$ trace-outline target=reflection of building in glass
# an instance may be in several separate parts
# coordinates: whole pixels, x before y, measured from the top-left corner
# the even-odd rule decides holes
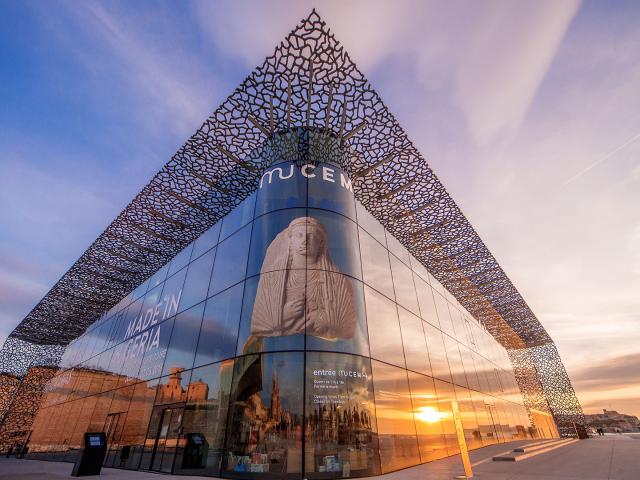
[[[29,458],[73,460],[85,431],[105,431],[108,443],[107,466],[181,474],[196,474],[240,478],[331,478],[372,476],[452,455],[460,451],[451,404],[458,404],[469,449],[524,438],[570,433],[582,414],[551,339],[378,98],[314,13],[266,63],[210,118],[14,332],[0,354],[0,367],[13,355],[24,360],[15,374],[1,376],[2,444],[29,443]],[[22,395],[41,406],[28,411],[12,400]]]

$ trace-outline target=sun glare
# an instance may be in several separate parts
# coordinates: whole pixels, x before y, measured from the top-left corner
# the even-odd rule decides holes
[[[437,408],[427,406],[423,406],[418,408],[415,412],[415,416],[417,419],[426,423],[434,423],[439,421],[443,418],[443,414],[436,409]]]

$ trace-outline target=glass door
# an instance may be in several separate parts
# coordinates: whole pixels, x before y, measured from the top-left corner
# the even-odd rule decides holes
[[[184,411],[184,406],[163,406],[154,408],[149,428],[149,432],[145,444],[145,450],[151,450],[149,459],[147,452],[148,463],[143,461],[143,466],[150,470],[166,473],[171,473],[179,439],[180,430]]]
[[[107,415],[103,431],[106,433],[107,451],[103,464],[110,467],[114,466],[118,447],[118,431],[121,424],[121,413],[112,413]]]
[[[485,404],[486,409],[488,413],[490,423],[493,427],[494,432],[495,436],[497,442],[502,443],[505,441],[501,426],[498,422],[498,417],[495,406],[489,404]]]

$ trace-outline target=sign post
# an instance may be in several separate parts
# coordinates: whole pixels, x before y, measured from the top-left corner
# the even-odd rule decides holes
[[[451,402],[453,416],[456,430],[459,447],[464,468],[465,476],[455,478],[462,478],[473,479],[473,474],[470,459],[467,446],[461,417],[457,400]]]

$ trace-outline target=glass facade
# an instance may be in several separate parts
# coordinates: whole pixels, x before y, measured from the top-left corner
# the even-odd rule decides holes
[[[276,162],[264,172],[258,190],[103,316],[67,348],[60,371],[49,384],[29,442],[32,457],[70,459],[86,431],[106,431],[108,442],[107,466],[181,474],[247,478],[339,478],[376,475],[441,458],[459,452],[450,402],[458,403],[469,448],[528,437],[530,423],[505,350],[354,198],[352,180],[334,163]]]

